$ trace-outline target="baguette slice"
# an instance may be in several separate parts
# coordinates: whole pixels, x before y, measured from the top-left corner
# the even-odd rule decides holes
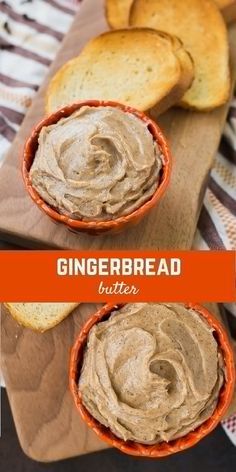
[[[133,0],[106,0],[105,10],[106,14],[107,21],[110,27],[113,29],[126,28],[129,24],[129,18],[130,10]],[[226,22],[229,23],[236,20],[236,0],[214,0],[223,15]]]
[[[7,308],[16,321],[20,324],[28,328],[38,331],[43,332],[54,327],[70,314],[80,303],[3,303]]]
[[[135,28],[107,32],[91,40],[85,47],[79,56],[71,60],[62,67],[53,78],[49,86],[46,99],[46,111],[50,113],[63,106],[79,100],[93,99],[112,100],[134,107],[142,111],[146,111],[155,106],[158,113],[158,106],[160,102],[160,112],[164,111],[178,101],[190,86],[193,80],[193,65],[191,57],[184,49],[180,41],[167,34],[147,28]]]
[[[134,0],[131,8],[130,19],[131,26],[138,27],[146,27],[155,28],[177,36],[181,39],[185,47],[190,53],[193,58],[195,67],[195,78],[191,87],[185,94],[180,103],[184,107],[205,111],[210,110],[221,105],[227,101],[230,91],[229,52],[226,27],[222,16],[213,0]]]
[[[229,23],[236,20],[236,0],[215,0],[216,3],[218,7],[221,11],[226,22]]]

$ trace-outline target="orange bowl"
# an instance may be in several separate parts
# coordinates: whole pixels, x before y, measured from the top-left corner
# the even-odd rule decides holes
[[[113,101],[91,100],[85,100],[67,106],[46,117],[35,126],[29,138],[26,142],[24,147],[22,165],[22,173],[25,186],[29,194],[38,207],[52,219],[55,223],[62,223],[75,232],[84,232],[95,235],[108,232],[117,233],[128,227],[135,225],[154,207],[161,198],[169,182],[171,169],[171,154],[165,137],[157,124],[143,113],[133,108]],[[56,123],[62,118],[68,117],[74,112],[84,106],[96,107],[103,106],[109,106],[121,109],[124,113],[128,112],[133,114],[146,123],[148,128],[154,139],[157,143],[163,155],[163,166],[161,172],[160,182],[155,192],[150,199],[137,209],[129,214],[112,220],[104,221],[84,221],[72,219],[69,216],[60,214],[56,208],[52,207],[44,201],[33,187],[29,173],[38,145],[38,140],[39,134],[42,128]]]
[[[207,320],[208,324],[214,329],[216,338],[222,352],[225,364],[226,379],[221,389],[217,405],[215,410],[211,417],[194,430],[181,438],[168,442],[163,442],[152,445],[146,445],[130,441],[125,441],[117,437],[106,427],[98,422],[87,410],[83,405],[81,395],[78,386],[78,382],[83,361],[83,354],[87,339],[90,330],[95,324],[108,318],[113,310],[119,310],[122,305],[116,305],[108,304],[103,307],[98,312],[91,316],[81,330],[77,338],[71,351],[69,375],[69,386],[76,406],[82,418],[87,424],[99,437],[103,441],[129,455],[156,458],[167,456],[184,450],[193,446],[216,427],[226,412],[231,401],[234,389],[235,379],[235,371],[233,354],[226,332],[218,320],[206,309],[198,304],[189,303],[185,306],[194,310]]]

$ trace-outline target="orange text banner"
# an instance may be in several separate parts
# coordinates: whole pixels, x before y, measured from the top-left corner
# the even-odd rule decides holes
[[[231,251],[165,251],[161,252],[147,251],[96,251],[91,253],[71,251],[0,251],[1,278],[0,293],[0,301],[19,302],[61,302],[113,302],[118,303],[135,301],[224,302],[234,302],[236,297],[235,286],[235,253]]]

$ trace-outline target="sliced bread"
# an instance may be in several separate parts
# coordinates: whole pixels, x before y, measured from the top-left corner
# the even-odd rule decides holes
[[[18,323],[24,326],[32,329],[38,331],[43,332],[47,330],[52,328],[59,323],[73,311],[80,303],[4,303],[8,310]]]
[[[133,0],[106,0],[105,10],[106,14],[107,21],[110,27],[113,29],[126,28],[129,24],[129,18],[130,10]],[[222,13],[226,22],[229,23],[236,19],[236,0],[215,0],[215,2]]]
[[[46,111],[50,113],[63,106],[79,100],[93,99],[112,100],[134,107],[142,111],[146,111],[155,106],[157,114],[159,102],[161,113],[179,100],[192,83],[194,74],[192,60],[190,56],[184,49],[180,41],[165,33],[164,34],[148,28],[134,28],[132,29],[116,30],[105,33],[91,40],[85,47],[79,56],[69,61],[56,73],[49,86],[46,99]]]
[[[170,34],[175,35],[181,39],[185,47],[190,53],[193,58],[195,69],[195,78],[192,85],[183,97],[180,103],[183,107],[206,111],[221,105],[227,101],[230,91],[229,52],[226,27],[222,16],[213,0],[134,0],[131,8],[130,19],[130,25],[134,27],[149,27],[164,31]]]

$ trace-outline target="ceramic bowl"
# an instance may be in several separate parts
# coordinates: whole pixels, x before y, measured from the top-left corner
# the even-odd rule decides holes
[[[83,354],[87,339],[90,330],[96,323],[108,319],[112,311],[117,310],[122,307],[109,304],[90,317],[80,332],[71,351],[69,380],[70,388],[77,409],[83,419],[87,424],[101,439],[111,446],[119,449],[123,452],[131,455],[155,458],[167,456],[184,450],[193,446],[214,429],[222,419],[228,408],[231,401],[234,389],[235,377],[235,371],[233,354],[226,332],[218,320],[205,308],[197,304],[190,303],[185,306],[194,310],[202,316],[214,330],[215,336],[222,352],[225,364],[225,381],[221,389],[217,405],[215,410],[211,417],[193,431],[182,437],[169,442],[163,442],[152,445],[146,445],[131,441],[125,441],[115,436],[108,428],[101,424],[88,412],[83,404],[80,392],[78,388],[78,381],[83,361]]]
[[[95,235],[103,233],[118,233],[122,231],[126,228],[137,224],[161,199],[166,189],[169,182],[171,170],[171,155],[167,141],[159,127],[156,123],[143,113],[131,107],[112,101],[89,100],[74,103],[61,109],[46,117],[35,126],[29,138],[26,142],[24,147],[22,165],[22,172],[25,188],[36,205],[56,223],[61,223],[74,232],[84,232]],[[32,185],[31,179],[29,173],[37,150],[39,134],[42,128],[56,123],[62,118],[68,117],[74,112],[84,106],[97,107],[101,106],[104,107],[108,106],[121,109],[124,113],[132,113],[146,124],[155,141],[157,142],[163,157],[163,165],[159,184],[156,190],[150,199],[137,209],[130,214],[106,221],[85,221],[73,219],[68,216],[60,214],[57,208],[52,207],[42,199]]]

